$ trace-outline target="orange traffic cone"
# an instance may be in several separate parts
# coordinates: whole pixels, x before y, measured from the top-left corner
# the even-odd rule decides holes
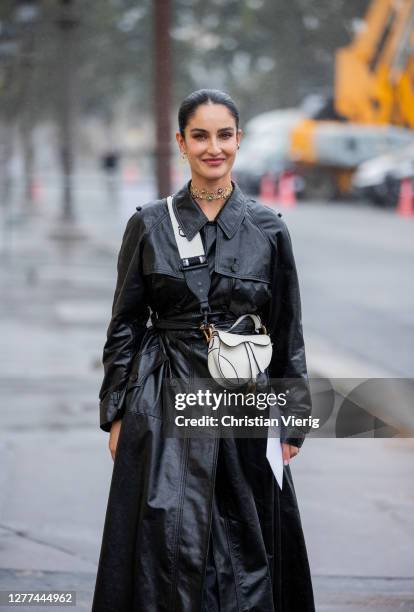
[[[266,174],[261,178],[260,187],[260,192],[259,199],[266,203],[273,204],[277,202],[278,200],[277,194],[276,185],[274,180],[270,174]]]
[[[414,201],[413,180],[410,178],[404,178],[401,182],[398,204],[396,210],[398,215],[406,217],[413,216],[414,214]]]
[[[30,188],[31,197],[33,201],[39,201],[40,198],[42,194],[42,186],[40,180],[36,179],[33,179],[31,183]]]
[[[128,184],[135,183],[138,181],[139,176],[138,169],[135,165],[131,164],[129,164],[124,168],[123,175],[123,181]]]
[[[295,181],[295,175],[291,172],[285,172],[281,174],[279,181],[279,203],[287,208],[294,207],[296,204]]]

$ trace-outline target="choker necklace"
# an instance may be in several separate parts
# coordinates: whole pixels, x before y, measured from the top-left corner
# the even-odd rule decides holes
[[[193,187],[192,182],[190,185],[190,191],[192,196],[198,199],[205,199],[211,201],[217,199],[226,198],[233,192],[233,187],[232,183],[229,187],[222,188],[224,187],[220,187],[215,191],[209,191],[205,189],[200,189]]]

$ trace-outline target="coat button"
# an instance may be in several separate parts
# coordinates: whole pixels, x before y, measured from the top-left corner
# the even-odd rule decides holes
[[[142,206],[137,206],[136,209],[137,211],[141,211],[142,210]]]
[[[279,217],[282,217],[282,213],[279,212],[277,213]]]

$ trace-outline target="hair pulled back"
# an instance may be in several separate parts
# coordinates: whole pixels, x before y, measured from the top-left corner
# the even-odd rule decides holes
[[[188,95],[181,103],[178,113],[178,123],[181,136],[184,137],[185,128],[198,107],[203,104],[220,104],[226,106],[235,120],[237,130],[239,126],[239,112],[232,98],[226,93],[217,89],[199,89]]]

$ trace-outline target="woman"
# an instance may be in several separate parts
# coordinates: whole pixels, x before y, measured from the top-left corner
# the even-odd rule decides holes
[[[295,428],[283,428],[284,484],[280,491],[266,457],[266,438],[181,439],[164,436],[163,417],[173,407],[163,404],[162,385],[165,380],[207,378],[207,344],[199,326],[202,320],[198,301],[186,285],[165,198],[140,206],[128,222],[118,258],[118,277],[103,356],[105,374],[100,393],[100,428],[110,433],[109,445],[114,464],[93,603],[93,612],[314,612],[313,594],[306,549],[289,464],[304,440]],[[209,320],[225,330],[242,314],[253,313],[260,315],[275,346],[267,374],[272,377],[307,378],[298,282],[289,233],[281,215],[245,196],[230,174],[242,136],[237,108],[229,96],[218,90],[198,90],[183,100],[179,112],[179,130],[176,137],[182,156],[190,162],[191,178],[174,196],[174,207],[182,233],[190,240],[200,231],[211,277]],[[309,401],[296,406],[301,416],[310,416]],[[237,333],[250,332],[248,326]]]

